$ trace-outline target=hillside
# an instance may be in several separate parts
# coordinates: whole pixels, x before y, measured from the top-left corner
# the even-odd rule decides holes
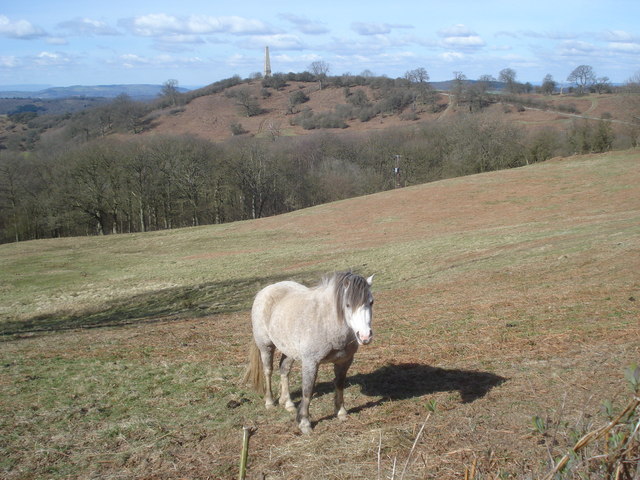
[[[244,115],[236,100],[229,96],[230,92],[246,89],[247,85],[236,86],[223,92],[197,98],[182,108],[170,108],[150,114],[151,127],[146,134],[190,134],[213,141],[221,141],[233,137],[231,125],[240,124],[246,132],[244,136],[268,136],[272,134],[286,136],[310,134],[316,130],[306,130],[301,126],[291,124],[296,116],[306,108],[314,112],[329,112],[347,104],[344,87],[329,87],[319,91],[316,83],[290,81],[281,89],[270,89],[268,98],[262,98],[263,87],[259,81],[248,84],[248,89],[257,100],[264,113],[250,117]],[[570,128],[573,120],[582,116],[596,120],[604,116],[617,122],[627,122],[629,113],[624,95],[616,94],[591,95],[580,97],[569,95],[559,95],[549,96],[530,94],[517,97],[523,101],[545,104],[547,108],[527,107],[520,109],[515,105],[495,104],[485,109],[497,117],[522,126],[533,132],[548,126],[562,132]],[[426,105],[419,105],[417,109],[409,107],[399,112],[380,114],[367,121],[362,121],[357,118],[347,118],[345,129],[331,129],[335,132],[366,132],[406,126],[421,122],[436,121],[468,113],[467,105],[451,105],[451,93],[443,92],[436,95],[437,111]],[[370,101],[374,101],[384,95],[380,90],[366,86],[350,87],[349,92],[363,91]],[[309,97],[309,101],[298,105],[291,112],[289,107],[291,94],[301,90]]]
[[[550,459],[564,454],[577,437],[609,421],[600,412],[602,402],[610,399],[616,412],[630,400],[623,369],[640,359],[640,277],[640,153],[631,151],[557,159],[526,167],[447,180],[328,204],[275,217],[223,225],[107,237],[81,237],[0,245],[0,328],[3,332],[0,369],[0,450],[4,478],[89,478],[115,476],[161,478],[236,478],[242,425],[256,427],[250,443],[249,478],[386,478],[441,478],[536,478],[551,470]],[[345,397],[351,418],[345,424],[332,417],[331,368],[322,368],[310,414],[316,422],[312,437],[300,437],[289,412],[264,410],[262,399],[239,383],[251,334],[248,313],[253,295],[261,287],[286,277],[313,284],[325,272],[347,268],[375,276],[374,343],[360,350],[349,373]],[[590,462],[572,462],[573,471],[597,470]],[[299,400],[299,369],[294,368],[294,400]],[[545,425],[536,431],[531,420],[537,415]]]
[[[178,90],[175,100],[158,96],[160,85],[119,85],[49,89],[34,93],[38,98],[0,98],[0,134],[0,148],[13,151],[49,149],[68,137],[83,141],[117,137],[122,140],[143,136],[188,135],[214,142],[223,142],[232,138],[271,138],[309,135],[321,130],[339,134],[354,134],[454,122],[471,113],[518,127],[529,138],[554,132],[558,136],[555,154],[565,154],[583,150],[567,150],[565,146],[567,135],[583,119],[594,121],[607,118],[614,138],[613,149],[625,149],[637,142],[637,129],[628,95],[621,90],[616,93],[579,96],[530,94],[510,95],[474,90],[478,86],[471,82],[461,92],[437,90],[384,77],[371,79],[365,84],[351,82],[337,77],[321,91],[316,82],[291,80],[271,86],[258,80],[225,79],[194,91]],[[111,101],[106,96],[127,92],[128,98]],[[247,97],[256,110],[247,116]],[[131,102],[143,98],[155,98],[156,102]],[[297,95],[305,98],[292,100]]]

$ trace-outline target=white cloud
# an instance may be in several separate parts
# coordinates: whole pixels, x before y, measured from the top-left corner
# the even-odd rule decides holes
[[[447,37],[441,42],[448,47],[469,48],[473,48],[485,46],[485,42],[478,36],[468,36],[464,37],[459,36]]]
[[[439,55],[444,60],[448,62],[456,62],[461,60],[464,58],[464,54],[463,54],[459,52],[445,52]]]
[[[602,39],[608,42],[609,49],[613,52],[627,54],[635,54],[640,53],[640,36],[635,35],[625,31],[619,30],[611,30],[613,31],[608,31],[601,35]]]
[[[113,28],[103,21],[86,18],[79,18],[59,23],[57,27],[67,30],[74,35],[86,36],[95,35],[119,35],[120,33],[114,28]]]
[[[193,15],[186,17],[181,17],[160,13],[145,15],[120,21],[120,24],[131,31],[134,35],[150,37],[173,35],[207,35],[221,33],[244,35],[273,33],[273,29],[262,21],[235,16],[221,17],[198,15]]]
[[[558,53],[562,56],[587,56],[592,55],[596,51],[596,47],[592,44],[587,42],[581,41],[566,41],[561,43],[558,49]]]
[[[4,15],[0,15],[0,36],[19,39],[31,39],[47,35],[45,31],[39,27],[33,25],[29,22],[25,20],[21,20],[13,21]]]
[[[640,37],[637,36],[625,31],[621,30],[610,30],[605,32],[602,36],[604,40],[616,43],[640,43]]]
[[[448,28],[438,31],[438,35],[442,37],[441,44],[447,48],[464,49],[477,49],[485,46],[485,42],[478,34],[462,24],[458,24]]]
[[[45,66],[49,67],[60,66],[66,66],[74,63],[74,58],[64,53],[56,52],[43,51],[33,56],[33,63],[38,66]]]
[[[640,43],[622,42],[614,42],[609,45],[611,50],[622,53],[640,54]]]
[[[121,22],[128,27],[134,35],[145,36],[161,36],[186,30],[185,26],[177,17],[164,14],[149,14]]]
[[[272,33],[273,29],[263,22],[259,20],[251,19],[235,16],[224,17],[202,16],[190,16],[188,22],[189,27],[194,27],[193,33],[199,33],[203,34],[214,33],[228,33],[245,35],[250,34]]]

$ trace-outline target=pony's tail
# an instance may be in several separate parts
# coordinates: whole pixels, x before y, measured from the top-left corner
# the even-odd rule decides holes
[[[251,342],[249,357],[249,364],[243,378],[243,383],[245,384],[249,383],[256,392],[260,394],[265,394],[266,385],[263,364],[260,352],[255,342]]]

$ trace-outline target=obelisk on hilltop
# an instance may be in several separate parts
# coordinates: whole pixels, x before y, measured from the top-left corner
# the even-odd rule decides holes
[[[270,77],[271,75],[271,69],[269,52],[269,48],[267,45],[265,48],[264,70],[264,77]]]

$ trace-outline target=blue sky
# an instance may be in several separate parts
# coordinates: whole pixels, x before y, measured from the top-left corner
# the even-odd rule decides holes
[[[562,83],[577,65],[590,64],[598,77],[608,76],[612,82],[624,82],[640,71],[640,0],[492,1],[371,0],[366,2],[323,0],[313,2],[186,0],[81,0],[4,1],[0,9],[0,85],[44,84],[57,86],[138,83],[160,84],[169,79],[176,79],[182,87],[204,85],[237,74],[243,77],[262,71],[264,45],[270,47],[273,72],[302,72],[316,59],[329,63],[331,75],[369,71],[377,75],[401,76],[408,70],[425,67],[432,81],[448,80],[458,71],[473,80],[486,73],[497,77],[501,68],[512,68],[521,82],[539,83],[547,73]]]

